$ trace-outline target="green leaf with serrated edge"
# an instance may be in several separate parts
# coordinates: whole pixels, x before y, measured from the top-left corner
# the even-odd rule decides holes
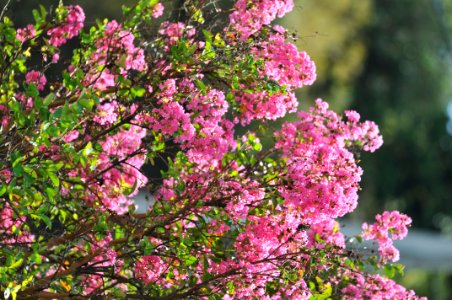
[[[54,93],[49,93],[51,94],[48,94],[45,98],[43,102],[43,105],[47,107],[50,104],[55,100],[56,96]]]

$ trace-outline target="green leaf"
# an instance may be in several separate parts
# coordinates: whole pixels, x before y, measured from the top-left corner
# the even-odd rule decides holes
[[[384,266],[384,270],[386,277],[391,278],[393,278],[395,274],[395,272],[393,268],[386,265]]]
[[[210,31],[203,29],[202,32],[205,38],[206,42],[211,42],[213,37],[212,33]]]
[[[143,97],[146,91],[144,88],[140,87],[132,87],[131,92],[131,94],[134,98],[139,97]]]
[[[197,258],[193,256],[190,255],[186,257],[185,256],[184,260],[187,265],[192,265],[197,262]]]
[[[82,153],[85,157],[90,155],[94,150],[91,142],[88,142],[84,149],[83,148]]]
[[[41,17],[38,10],[34,9],[32,10],[32,14],[35,20],[35,23],[40,23]]]
[[[20,266],[21,264],[22,266],[23,258],[20,258],[9,266],[10,269],[14,269]]]
[[[221,37],[219,33],[217,33],[214,38],[213,45],[219,48],[221,48],[225,47],[225,42]]]
[[[50,201],[51,200],[53,202],[55,201],[55,197],[57,194],[56,190],[55,189],[50,187],[46,187],[45,190],[46,193]]]
[[[54,187],[57,188],[59,187],[60,183],[60,181],[58,177],[55,173],[51,172],[48,172],[48,175],[50,179],[51,180]]]
[[[136,180],[135,179],[134,184],[132,187],[128,188],[127,187],[124,191],[124,195],[126,196],[129,196],[131,194],[135,191],[137,186],[138,180]]]
[[[6,185],[5,184],[1,184],[0,187],[0,196],[4,195],[6,193],[7,189]]]
[[[13,171],[14,175],[19,177],[22,176],[23,172],[23,168],[21,164],[20,163],[16,163],[18,164],[13,165]]]
[[[81,98],[79,98],[77,102],[80,106],[88,110],[89,111],[91,111],[95,103],[93,99],[85,97]]]
[[[51,229],[52,227],[52,223],[49,217],[44,214],[41,214],[37,216],[46,224],[47,228]]]
[[[262,144],[260,143],[255,143],[253,146],[253,148],[254,150],[259,152],[260,151],[262,150]]]
[[[53,93],[49,93],[51,94],[48,94],[45,98],[43,102],[43,105],[46,107],[52,103],[56,97],[57,96]]]
[[[30,258],[31,261],[37,264],[41,264],[42,262],[41,255],[37,252],[33,252],[33,253]]]
[[[26,95],[29,96],[33,98],[35,98],[39,96],[39,91],[37,87],[34,83],[30,83],[26,88]]]

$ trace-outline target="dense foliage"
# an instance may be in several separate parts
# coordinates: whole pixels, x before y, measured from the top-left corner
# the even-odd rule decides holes
[[[360,122],[358,112],[347,111],[341,116],[330,110],[327,103],[319,99],[313,109],[298,112],[298,120],[271,132],[271,121],[297,110],[294,89],[314,83],[316,67],[307,54],[286,40],[291,35],[282,27],[270,23],[293,8],[292,1],[265,0],[252,2],[239,0],[229,9],[200,1],[185,1],[185,22],[162,21],[165,6],[154,0],[141,0],[131,7],[123,7],[124,17],[119,21],[104,21],[84,31],[85,14],[80,6],[60,6],[49,14],[43,7],[33,12],[35,23],[16,29],[9,18],[2,16],[0,27],[1,56],[0,61],[0,261],[0,288],[5,298],[21,299],[108,298],[149,299],[321,299],[336,298],[359,299],[417,299],[415,295],[390,279],[402,267],[391,263],[399,258],[391,240],[405,237],[412,220],[396,211],[377,214],[375,224],[364,224],[361,238],[378,241],[378,256],[364,254],[347,248],[337,220],[356,209],[361,171],[356,157],[360,151],[374,152],[383,143],[377,126],[371,121]],[[153,199],[146,213],[136,213],[133,198],[145,188]],[[159,180],[142,174],[144,164],[153,165],[162,158],[167,163]],[[80,45],[69,58],[60,50],[70,39],[77,39]],[[236,129],[252,122],[261,124],[259,131],[238,134]],[[263,150],[259,138],[272,134],[275,145]],[[56,71],[62,68],[62,75],[54,76]]]

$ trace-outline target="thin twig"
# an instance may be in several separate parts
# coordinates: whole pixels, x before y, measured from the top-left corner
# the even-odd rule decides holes
[[[5,6],[4,6],[0,15],[0,20],[2,20],[7,9],[11,1],[12,0],[8,0],[8,1]]]

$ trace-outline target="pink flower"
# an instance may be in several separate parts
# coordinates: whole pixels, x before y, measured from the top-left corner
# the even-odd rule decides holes
[[[381,214],[375,216],[376,222],[369,226],[366,222],[362,226],[363,230],[362,237],[367,240],[373,240],[378,241],[380,258],[382,262],[393,261],[397,261],[399,258],[399,252],[393,245],[392,241],[395,239],[403,239],[408,234],[408,228],[411,224],[411,220],[408,216],[396,211],[390,212],[386,211]]]
[[[164,7],[161,3],[157,3],[152,9],[152,16],[155,18],[157,18],[161,16],[162,14],[163,16]]]
[[[104,70],[100,75],[96,75],[89,77],[88,76],[88,81],[90,81],[95,80],[93,87],[96,89],[103,91],[107,89],[109,87],[114,87],[115,85],[115,75],[111,74],[108,70]]]
[[[134,43],[135,37],[133,33],[124,29],[114,20],[112,20],[105,25],[105,36],[100,38],[96,41],[97,51],[94,52],[90,58],[91,62],[96,65],[102,66],[106,64],[108,55],[113,55],[113,57],[119,67],[119,73],[124,76],[127,76],[127,70],[131,70],[144,71],[147,66],[144,57],[144,50],[135,46]],[[107,68],[102,72],[117,73],[111,68]],[[98,74],[94,74],[92,77],[98,76]]]
[[[391,280],[377,274],[375,275],[365,275],[357,273],[352,273],[347,275],[355,282],[340,291],[344,294],[344,299],[350,300],[379,299],[396,299],[413,300],[418,299],[426,300],[426,297],[417,297],[412,290],[407,290],[402,286]]]
[[[252,51],[254,55],[264,60],[265,66],[262,73],[283,86],[299,88],[305,85],[310,85],[316,80],[316,68],[314,63],[306,52],[299,51],[295,45],[290,43],[286,43],[284,35],[278,27],[276,27],[277,31],[269,37],[268,41],[261,42],[258,48],[254,48]]]
[[[334,245],[341,248],[345,248],[345,242],[344,235],[340,231],[340,226],[338,222],[333,219],[327,219],[321,222],[311,225],[309,233],[309,243],[314,247],[319,248],[324,248],[327,244]],[[318,235],[326,243],[318,243],[316,240],[316,235]]]
[[[357,204],[359,183],[362,171],[356,162],[353,153],[347,147],[349,143],[361,143],[362,135],[353,135],[352,130],[361,124],[349,124],[341,120],[339,116],[328,108],[328,104],[318,99],[315,107],[308,112],[302,112],[298,113],[299,121],[292,123],[284,123],[280,131],[276,133],[277,141],[275,148],[280,149],[287,160],[287,177],[291,182],[291,186],[282,186],[279,191],[285,200],[286,205],[300,210],[304,217],[306,223],[313,224],[327,221],[328,219],[340,217],[354,210]]]
[[[38,89],[38,90],[42,91],[44,88],[47,81],[45,77],[42,73],[32,70],[34,71],[29,71],[26,75],[26,83],[32,83],[36,85]]]
[[[59,53],[55,53],[52,57],[52,58],[51,62],[53,63],[57,63],[59,61],[60,55]]]
[[[79,131],[77,130],[71,130],[63,136],[63,140],[67,143],[69,143],[75,140],[79,137]]]
[[[101,125],[107,125],[112,124],[117,121],[118,116],[117,113],[118,105],[116,101],[113,101],[108,103],[98,105],[97,108],[96,113],[93,119],[96,122]]]
[[[68,11],[68,14],[65,20],[59,25],[49,30],[48,30],[47,34],[51,37],[49,41],[53,46],[58,47],[65,43],[69,39],[74,37],[78,35],[79,31],[83,28],[85,19],[85,15],[82,8],[78,5],[74,6],[71,5],[67,7]]]
[[[27,40],[34,38],[36,35],[36,31],[33,25],[30,24],[25,27],[26,28],[21,28],[17,30],[16,35],[16,37],[19,41],[24,42]]]
[[[236,98],[241,104],[241,108],[242,118],[241,123],[244,125],[248,124],[254,119],[260,119],[275,120],[284,116],[288,113],[295,112],[298,105],[298,101],[293,92],[289,92],[285,93],[281,92],[270,93],[265,91],[254,91],[253,93],[243,92],[237,93]]]
[[[268,25],[277,17],[282,17],[288,12],[292,10],[294,5],[292,0],[260,0],[251,2],[247,0],[238,0],[234,6],[234,12],[229,16],[231,25],[240,35],[241,40],[244,40],[261,29],[263,25]]]
[[[138,278],[142,280],[146,284],[150,283],[154,283],[159,280],[160,277],[167,268],[167,264],[158,256],[154,255],[147,255],[138,260],[135,264],[135,272]]]

